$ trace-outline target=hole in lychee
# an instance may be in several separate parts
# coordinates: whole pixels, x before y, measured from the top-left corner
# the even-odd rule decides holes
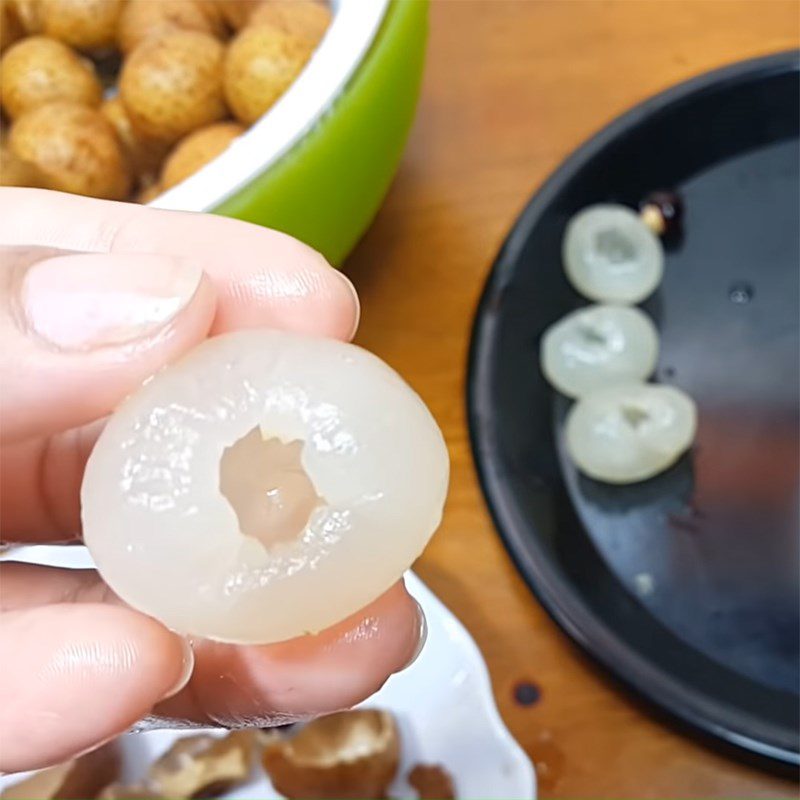
[[[593,344],[602,346],[607,344],[607,335],[598,327],[593,326],[589,324],[584,324],[579,327],[580,334],[588,344]]]
[[[649,414],[643,409],[634,405],[624,405],[622,408],[622,414],[625,421],[635,430],[644,422],[649,419]]]
[[[610,264],[617,265],[626,264],[635,260],[637,253],[634,244],[621,232],[614,228],[597,231],[595,236],[594,249],[598,257]]]
[[[268,548],[297,541],[305,529],[314,510],[325,502],[318,494],[311,479],[303,467],[301,458],[304,442],[300,439],[286,443],[275,437],[265,438],[257,426],[224,450],[220,463],[220,491],[235,511],[241,533],[257,540]]]

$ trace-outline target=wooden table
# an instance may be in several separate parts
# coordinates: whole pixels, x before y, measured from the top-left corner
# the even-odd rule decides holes
[[[476,480],[465,421],[464,387],[467,348],[473,312],[487,272],[506,232],[531,193],[574,147],[627,107],[678,81],[727,62],[798,46],[798,3],[778,0],[432,0],[428,66],[419,113],[400,173],[375,223],[346,266],[362,296],[363,316],[358,341],[396,366],[425,399],[445,431],[452,460],[451,492],[443,526],[416,567],[420,575],[469,628],[487,658],[502,716],[537,766],[541,797],[599,798],[756,797],[796,797],[797,786],[734,762],[674,732],[622,694],[580,655],[528,592],[493,529]],[[520,680],[532,680],[541,691],[540,701],[525,707],[514,701],[513,689]]]

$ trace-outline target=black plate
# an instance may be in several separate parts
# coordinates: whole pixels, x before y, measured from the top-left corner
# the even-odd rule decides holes
[[[677,86],[627,113],[578,150],[535,195],[505,241],[486,286],[473,331],[468,391],[471,437],[482,486],[496,524],[521,573],[552,616],[589,653],[639,693],[693,726],[746,750],[793,766],[799,763],[798,641],[800,628],[798,577],[798,470],[800,207],[798,152],[800,61],[795,51],[733,66]],[[664,284],[645,305],[660,330],[662,351],[655,379],[684,388],[699,405],[699,433],[694,451],[666,473],[636,486],[612,487],[581,477],[563,456],[561,429],[568,402],[546,386],[537,362],[542,330],[567,312],[586,303],[569,287],[561,268],[560,243],[568,218],[590,203],[612,201],[635,207],[650,190],[675,187],[686,201],[684,236],[668,248]]]

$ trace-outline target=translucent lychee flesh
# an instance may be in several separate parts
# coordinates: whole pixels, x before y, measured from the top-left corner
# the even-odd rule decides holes
[[[440,520],[448,482],[449,462],[441,432],[423,402],[394,371],[376,357],[354,345],[275,331],[248,331],[212,338],[144,384],[110,419],[89,460],[82,487],[83,536],[102,576],[125,601],[181,633],[240,643],[268,643],[322,630],[364,607],[391,586],[421,552]]]
[[[596,305],[572,312],[548,328],[542,339],[540,359],[543,371],[550,384],[568,397],[579,397],[592,390],[622,382],[627,383],[648,377],[655,367],[658,355],[658,335],[654,325],[647,315],[637,309],[623,306]]]
[[[695,404],[684,392],[669,386],[646,384],[622,384],[590,392],[571,408],[566,421],[565,440],[568,453],[575,464],[584,474],[601,481],[617,484],[633,483],[652,477],[671,466],[691,445],[696,433],[697,415]]]
[[[634,211],[624,206],[611,204],[599,204],[587,208],[575,215],[568,224],[562,246],[562,256],[567,277],[578,292],[589,299],[600,302],[627,304],[638,303],[652,294],[662,279],[664,256],[661,242]]]

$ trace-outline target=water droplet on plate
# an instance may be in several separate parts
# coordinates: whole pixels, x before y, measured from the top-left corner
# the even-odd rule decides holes
[[[650,573],[640,573],[634,576],[634,586],[637,592],[641,596],[647,596],[653,593],[655,587],[655,583],[653,577]]]
[[[749,282],[736,282],[730,286],[728,295],[731,302],[735,304],[742,305],[749,303],[753,299],[755,292],[754,287]]]

